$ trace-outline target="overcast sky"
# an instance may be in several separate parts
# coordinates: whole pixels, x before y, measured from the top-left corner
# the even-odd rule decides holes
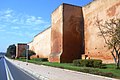
[[[82,6],[87,4],[93,0],[0,0],[0,52],[5,52],[8,46],[12,44],[21,43],[27,43],[31,41],[32,41],[33,37],[37,34],[50,26],[51,22],[51,14],[59,5],[63,3],[67,3],[79,6]]]

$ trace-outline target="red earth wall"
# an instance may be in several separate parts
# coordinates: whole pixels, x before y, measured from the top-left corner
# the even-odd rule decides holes
[[[95,24],[96,23],[96,19],[106,21],[109,19],[114,18],[119,18],[120,20],[120,0],[96,0],[91,3],[83,7],[84,22],[85,24],[84,23],[85,39],[85,54],[89,56],[89,58],[94,59],[102,59],[104,63],[105,61],[106,63],[110,62],[113,62],[113,58],[104,41],[103,37],[98,36],[99,31],[100,32],[98,28]]]
[[[27,44],[22,43],[18,43],[16,47],[16,58],[20,57],[20,56],[25,49],[25,48]]]
[[[84,44],[83,46],[84,40],[84,34],[83,29],[84,31],[83,26],[84,25],[83,18],[82,9],[81,7],[67,4],[63,4],[59,6],[52,14],[52,21],[51,42],[51,53],[49,58],[50,62],[71,62],[75,59],[81,58],[81,54],[84,53]]]

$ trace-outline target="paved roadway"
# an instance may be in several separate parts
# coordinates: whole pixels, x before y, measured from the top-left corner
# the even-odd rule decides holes
[[[5,69],[4,60],[5,59],[9,69],[12,77],[13,77],[13,80],[40,80],[34,77],[28,73],[22,70],[14,65],[8,61],[7,61],[4,57],[0,59],[0,80],[7,80],[7,76],[6,73],[7,73]]]
[[[7,80],[7,78],[6,74],[5,67],[4,63],[3,58],[0,57],[0,80]]]

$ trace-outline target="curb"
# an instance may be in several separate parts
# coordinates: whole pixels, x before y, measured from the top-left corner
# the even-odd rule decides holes
[[[9,59],[9,61],[13,63],[18,67],[29,73],[34,76],[41,80],[54,80],[47,77],[41,75],[33,71],[34,70],[27,69],[18,64],[16,64]],[[93,76],[100,78],[111,80],[118,80],[120,79],[111,78],[103,76],[97,75],[86,73],[74,71],[65,69],[63,69],[61,70],[67,71],[78,74],[83,74]],[[28,64],[29,66],[29,63]],[[26,64],[26,66],[27,66],[27,65]],[[56,68],[56,67],[55,66],[55,68]],[[59,69],[60,69],[60,68],[59,67]]]
[[[100,78],[98,77],[111,80],[120,80],[118,79],[112,78],[104,76],[103,76],[92,74],[81,72],[74,71],[65,69],[63,70],[67,71],[79,74],[79,73],[87,75],[94,76]]]
[[[50,79],[39,74],[29,69],[25,69],[24,67],[17,65],[16,66],[18,67],[29,73],[34,76],[41,80],[50,80]]]
[[[7,60],[11,62],[17,67],[25,71],[26,72],[30,73],[32,75],[41,80],[52,80],[39,74],[33,71],[34,70],[27,69],[18,64],[16,64],[10,59],[6,58]],[[29,63],[28,62],[28,64],[29,64]],[[26,64],[26,66],[27,66],[27,65]]]

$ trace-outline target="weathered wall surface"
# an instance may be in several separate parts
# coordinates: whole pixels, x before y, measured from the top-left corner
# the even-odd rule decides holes
[[[76,6],[68,4],[62,4],[64,5],[63,8],[63,53],[62,53],[60,58],[61,62],[71,62],[75,59],[81,58],[81,54],[84,53],[84,22],[83,18],[82,7],[78,6]]]
[[[39,56],[41,58],[48,58],[49,55],[51,51],[51,45],[50,47],[51,37],[51,28],[49,28],[44,31],[35,36],[32,42],[28,43],[29,47],[29,49],[34,51],[36,54],[36,56]]]
[[[58,7],[52,14],[52,21],[51,38],[51,53],[49,58],[50,62],[72,62],[73,59],[76,59],[81,58],[81,54],[84,53],[84,44],[83,46],[84,40],[84,34],[83,29],[84,31],[83,27],[84,23],[83,24],[82,8],[77,6],[66,4],[63,3],[63,4]]]
[[[52,62],[70,62],[74,59],[81,58],[81,54],[85,53],[85,55],[87,55],[92,59],[101,59],[105,62],[109,61],[110,62],[114,61],[111,54],[109,50],[108,50],[103,38],[99,36],[98,35],[99,30],[97,26],[95,24],[97,19],[105,21],[112,18],[120,18],[120,0],[94,0],[94,1],[87,5],[81,8],[82,7],[66,4],[64,4],[64,3],[57,8],[51,15],[51,28],[50,28],[46,30],[34,37],[33,41],[29,43],[30,49],[36,52],[39,57],[44,57],[49,58],[49,61]],[[112,61],[110,61],[111,59]]]
[[[18,43],[16,47],[16,58],[20,57],[20,56],[25,49],[25,48],[27,44],[22,43]]]
[[[98,35],[99,30],[97,26],[95,26],[96,19],[98,18],[99,20],[103,20],[103,21],[113,18],[120,18],[120,0],[96,0],[86,6],[83,7],[84,23],[85,23],[84,27],[85,35],[85,53],[87,56],[88,54],[90,58],[95,58],[104,60],[105,63],[107,59],[108,61],[113,59],[111,54],[110,51],[108,51],[103,38],[99,36]]]
[[[52,21],[51,26],[52,26],[51,31],[51,53],[49,57],[50,62],[60,62],[60,56],[63,51],[62,46],[64,45],[62,44],[63,42],[62,38],[63,40],[63,7],[61,4],[51,15],[51,21],[52,19],[51,23]]]

